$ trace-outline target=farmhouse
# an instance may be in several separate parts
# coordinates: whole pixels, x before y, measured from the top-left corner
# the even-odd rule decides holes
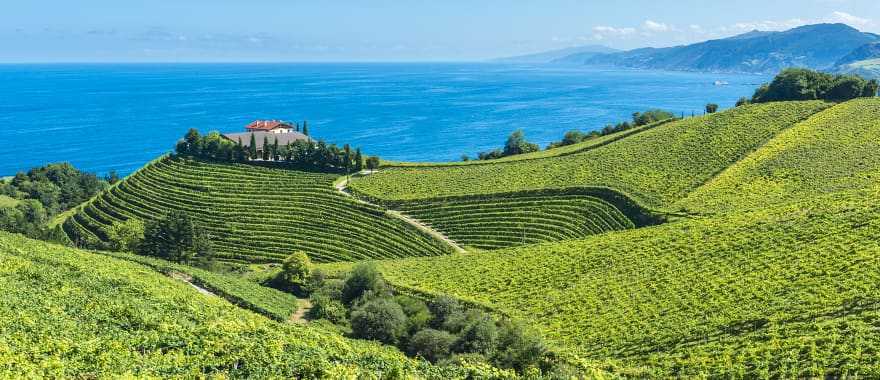
[[[294,127],[290,124],[282,121],[276,120],[256,120],[245,127],[246,131],[251,132],[260,132],[283,133],[289,133],[294,131]]]

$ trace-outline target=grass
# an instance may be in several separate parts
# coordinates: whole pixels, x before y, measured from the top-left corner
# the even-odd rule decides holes
[[[293,252],[302,250],[316,262],[446,254],[448,246],[396,219],[385,215],[385,210],[358,202],[337,192],[331,184],[339,177],[333,174],[304,172],[239,164],[226,164],[179,158],[167,158],[157,162],[97,196],[65,223],[65,229],[73,240],[86,240],[99,247],[106,238],[105,229],[113,223],[131,218],[150,220],[159,218],[171,210],[184,210],[212,235],[219,259],[232,262],[249,263],[279,262]]]
[[[430,379],[511,378],[511,374],[476,365],[467,367],[434,367],[422,361],[408,359],[398,351],[369,342],[348,340],[334,333],[307,326],[276,322],[237,307],[217,297],[204,296],[188,285],[160,274],[147,267],[127,261],[0,233],[0,287],[4,293],[0,300],[0,377],[5,378],[422,378]]]
[[[398,201],[453,196],[500,193],[527,190],[584,186],[599,186],[611,188],[628,195],[646,208],[662,209],[679,200],[726,168],[765,143],[777,134],[830,105],[815,102],[787,102],[745,106],[704,117],[691,118],[662,125],[601,147],[580,153],[536,160],[518,161],[488,165],[383,170],[375,174],[354,180],[350,186],[353,191],[387,201]]]

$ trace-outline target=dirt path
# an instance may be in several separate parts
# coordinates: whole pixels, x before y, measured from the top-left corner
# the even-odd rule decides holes
[[[305,315],[311,310],[313,306],[309,299],[305,298],[298,298],[299,306],[294,314],[292,314],[289,320],[290,322],[294,323],[305,324],[309,320],[305,319]]]
[[[386,214],[403,221],[439,240],[445,243],[454,249],[458,253],[467,252],[453,240],[442,233],[434,229],[430,226],[404,214],[399,211],[386,209]],[[361,203],[385,209],[383,207],[356,197],[347,190],[349,180],[345,177],[342,177],[333,184],[338,192]],[[358,176],[365,176],[373,173],[376,171],[363,171],[354,175]]]
[[[168,274],[170,277],[187,283],[194,288],[200,293],[204,295],[213,296],[217,295],[208,290],[200,286],[199,286],[192,282],[193,278],[189,275],[184,273],[174,271]]]

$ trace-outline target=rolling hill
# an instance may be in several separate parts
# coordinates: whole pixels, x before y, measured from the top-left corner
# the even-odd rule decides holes
[[[336,191],[332,184],[339,175],[270,168],[251,165],[214,163],[194,159],[163,158],[139,171],[84,205],[63,226],[72,240],[86,246],[100,247],[107,239],[105,230],[114,223],[133,218],[148,220],[160,218],[172,210],[188,211],[212,237],[219,260],[250,263],[279,262],[295,251],[302,250],[317,262],[444,254],[452,249],[398,219],[388,216],[382,208],[358,202]]]
[[[336,333],[316,327],[279,323],[239,308],[218,297],[203,295],[185,283],[160,274],[145,266],[128,261],[0,233],[0,288],[5,292],[0,302],[0,378],[383,378],[429,378],[438,379],[479,377],[494,378],[510,377],[502,372],[476,368],[430,366],[426,362],[408,359],[398,351],[369,342],[345,339]]]

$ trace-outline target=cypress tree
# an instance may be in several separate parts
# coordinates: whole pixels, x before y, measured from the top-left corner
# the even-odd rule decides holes
[[[309,132],[307,124],[307,121],[303,121],[303,127],[302,132],[304,135],[309,136]]]
[[[273,147],[272,152],[272,159],[274,160],[278,160],[279,148],[278,140],[277,135],[274,139]]]
[[[344,147],[343,159],[343,163],[347,173],[350,173],[352,167],[352,163],[351,150],[349,144],[345,144]]]
[[[268,138],[269,137],[264,135],[263,149],[262,154],[262,158],[264,161],[269,159],[269,151],[270,147]]]
[[[238,139],[234,157],[235,157],[235,160],[240,161],[244,161],[244,150],[241,138],[239,135]]]
[[[354,163],[356,172],[359,172],[363,170],[363,160],[361,150],[360,148],[357,148],[355,152]]]
[[[249,148],[249,158],[252,160],[258,159],[257,154],[256,141],[254,133],[250,133],[250,144],[248,148]]]

